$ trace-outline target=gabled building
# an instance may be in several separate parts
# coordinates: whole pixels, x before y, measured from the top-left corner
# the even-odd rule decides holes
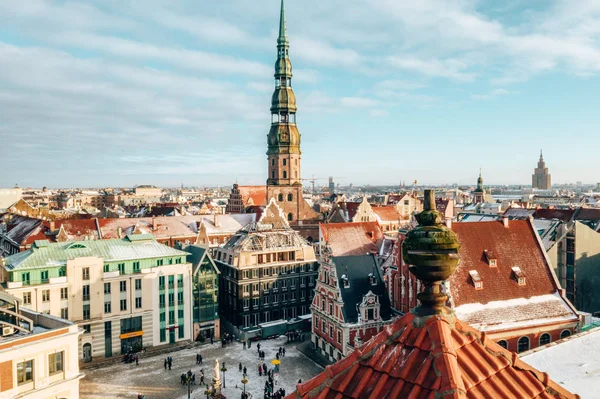
[[[254,206],[266,206],[267,197],[266,188],[265,186],[239,186],[236,182],[233,186],[226,208],[226,213],[245,213],[248,208]]]
[[[461,260],[457,270],[444,286],[449,296],[448,306],[453,307],[458,317],[510,350],[522,352],[575,333],[579,328],[579,317],[575,308],[566,298],[533,223],[529,220],[511,220],[504,218],[500,221],[463,223],[451,223],[451,230],[457,235],[461,248]],[[398,274],[392,277],[393,284],[401,284],[392,291],[400,294],[399,310],[405,312],[417,304],[417,295],[424,288],[409,273],[408,266],[399,256]]]
[[[217,249],[215,253],[216,264],[220,271],[220,310],[222,321],[230,332],[272,321],[285,320],[308,314],[313,294],[318,267],[313,246],[288,224],[287,217],[272,198],[258,222],[248,225],[236,233],[224,246]]]
[[[109,357],[145,347],[157,346],[189,340],[192,336],[191,301],[191,264],[187,262],[188,253],[160,244],[150,235],[129,235],[122,239],[49,243],[46,239],[35,241],[31,249],[0,259],[0,280],[3,290],[21,300],[23,307],[72,321],[86,332],[80,337],[79,348],[80,357],[85,363],[96,357]]]
[[[312,342],[315,349],[332,362],[340,359],[381,331],[383,327],[392,321],[392,313],[388,293],[374,254],[366,255],[330,257],[326,251],[320,263],[319,274],[315,291],[315,295],[311,308],[313,317],[312,328]]]
[[[403,255],[412,266],[411,271],[422,283],[425,289],[419,295],[420,305],[386,327],[363,345],[356,348],[347,356],[308,381],[297,385],[296,390],[285,399],[364,398],[390,399],[405,398],[465,399],[470,398],[573,399],[580,398],[519,359],[518,355],[503,348],[483,333],[471,327],[460,319],[451,308],[444,306],[448,298],[441,288],[442,282],[452,276],[459,262],[460,246],[455,235],[441,224],[441,215],[436,212],[432,191],[425,190],[425,211],[418,215],[420,226],[408,234],[403,246]]]

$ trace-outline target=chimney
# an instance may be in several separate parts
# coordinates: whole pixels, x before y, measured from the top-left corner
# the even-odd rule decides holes
[[[118,227],[117,232],[118,238],[122,238],[122,228],[120,227]]]
[[[509,227],[509,219],[507,215],[503,215],[502,220],[504,227],[507,228]]]
[[[445,220],[445,224],[447,228],[452,229],[452,218],[450,217],[446,217]]]
[[[157,230],[157,222],[155,217],[153,215],[152,220],[152,230],[155,231]]]
[[[219,217],[217,213],[215,212],[213,216],[214,216],[214,225],[215,227],[219,227]]]
[[[54,220],[50,220],[49,224],[50,232],[54,232],[55,230],[55,222]]]

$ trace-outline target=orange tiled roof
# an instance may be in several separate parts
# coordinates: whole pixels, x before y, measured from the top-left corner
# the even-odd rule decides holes
[[[266,186],[240,186],[238,187],[244,206],[248,206],[252,205],[259,206],[267,206],[267,195]]]
[[[377,222],[351,222],[347,223],[341,223],[319,224],[325,241],[331,249],[333,256],[364,255],[370,253],[377,252],[378,248],[377,243],[383,238],[383,234]]]
[[[464,398],[564,399],[579,398],[550,379],[546,373],[539,372],[519,359],[517,354],[507,351],[481,333],[451,316],[432,316],[419,328],[411,312],[386,327],[364,345],[307,382],[298,385],[295,391],[285,399],[331,399],[370,398],[377,399],[424,398]]]
[[[400,219],[400,215],[394,206],[381,206],[379,207],[372,207],[373,212],[377,215],[382,222],[398,222]]]

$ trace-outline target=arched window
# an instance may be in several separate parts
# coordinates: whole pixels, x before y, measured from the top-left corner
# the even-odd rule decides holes
[[[498,344],[499,345],[505,349],[508,349],[508,342],[505,340],[501,340],[497,342]]]
[[[541,346],[549,344],[551,342],[551,338],[550,334],[546,333],[545,333],[541,335],[539,341],[539,345]]]
[[[275,179],[275,171],[273,171],[271,172],[272,176],[272,179]]]
[[[287,159],[284,158],[283,161],[283,166],[286,166],[287,164]]]
[[[275,160],[273,157],[271,160],[271,165],[274,166],[275,164]]]
[[[294,214],[290,213],[288,215],[288,221],[293,221],[293,215]]]
[[[287,171],[283,171],[283,178],[286,179],[287,177]]]
[[[279,202],[283,202],[283,194],[279,194],[278,196],[278,200]]]
[[[560,335],[561,340],[562,339],[570,336],[571,334],[572,333],[568,330],[563,330]]]
[[[520,353],[529,350],[530,346],[530,342],[528,337],[521,337],[518,341],[518,345],[517,352]]]
[[[293,195],[290,193],[289,195],[288,193],[287,200],[291,202],[293,199]]]

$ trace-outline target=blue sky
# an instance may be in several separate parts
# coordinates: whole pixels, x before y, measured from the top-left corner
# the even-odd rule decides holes
[[[594,0],[524,1],[285,0],[303,152],[303,177],[337,176],[342,184],[390,184],[417,179],[422,184],[454,183],[474,184],[481,166],[486,184],[528,184],[541,147],[555,183],[580,181],[597,183],[600,144],[600,2]],[[266,178],[266,149],[280,0],[174,0],[0,1],[0,140],[3,162],[0,186],[130,186],[141,183],[165,186],[202,185],[263,184]]]

